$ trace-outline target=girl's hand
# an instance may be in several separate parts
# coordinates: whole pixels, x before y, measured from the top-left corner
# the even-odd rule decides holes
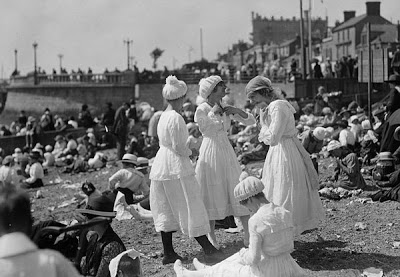
[[[223,111],[228,115],[233,114],[231,115],[237,114],[241,111],[237,108],[233,106],[228,105],[224,107]]]
[[[224,111],[220,105],[216,104],[215,104],[211,111],[215,114],[222,115]]]

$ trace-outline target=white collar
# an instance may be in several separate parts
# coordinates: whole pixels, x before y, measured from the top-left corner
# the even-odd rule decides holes
[[[20,254],[37,250],[37,246],[23,233],[19,232],[14,232],[12,233],[6,234],[0,237],[0,258],[5,258],[18,255]]]

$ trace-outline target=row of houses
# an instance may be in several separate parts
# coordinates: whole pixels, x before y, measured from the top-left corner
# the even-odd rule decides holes
[[[311,20],[312,52],[314,57],[307,57],[307,61],[317,57],[320,61],[325,61],[329,58],[333,64],[338,61],[344,56],[356,57],[367,48],[367,23],[370,23],[370,38],[373,49],[387,49],[389,57],[395,51],[396,45],[400,44],[400,24],[393,24],[388,20],[381,16],[380,9],[381,2],[373,1],[375,2],[366,2],[366,10],[365,14],[356,16],[356,11],[343,11],[343,22],[337,22],[335,27],[329,27],[327,23],[328,19],[317,18]],[[297,60],[299,65],[301,49],[301,43],[299,34],[300,24],[300,20],[295,18],[291,19],[272,19],[262,18],[260,15],[252,13],[253,32],[251,33],[252,37],[252,43],[246,43],[242,41],[232,45],[231,49],[226,54],[220,55],[219,59],[227,62],[237,68],[239,68],[244,64],[255,64],[264,65],[273,61],[279,61],[280,64],[289,68],[290,64],[293,59]],[[307,30],[308,14],[306,12],[305,17],[305,38],[308,37]],[[308,40],[304,39],[305,46],[308,47]]]

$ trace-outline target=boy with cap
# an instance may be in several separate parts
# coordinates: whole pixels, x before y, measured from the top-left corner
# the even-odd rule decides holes
[[[132,154],[124,154],[124,155],[121,161],[123,168],[118,171],[109,178],[109,188],[112,192],[115,188],[118,192],[114,204],[114,210],[117,211],[117,220],[128,219],[133,217],[138,218],[142,218],[131,205],[147,199],[149,195],[150,190],[145,177],[144,174],[136,169],[138,165],[138,158]]]
[[[49,277],[76,277],[80,276],[71,263],[58,252],[53,250],[39,250],[35,244],[27,237],[31,234],[32,222],[31,207],[29,197],[26,193],[11,187],[3,188],[0,187],[0,260],[1,276],[21,276],[40,277],[44,276]]]
[[[339,141],[333,140],[328,143],[327,150],[332,156],[336,158],[337,165],[335,169],[335,174],[333,178],[337,182],[335,186],[344,188],[350,190],[359,189],[363,189],[366,187],[366,183],[361,173],[360,168],[361,170],[360,164],[358,158],[356,154],[351,152],[347,147],[341,145]]]

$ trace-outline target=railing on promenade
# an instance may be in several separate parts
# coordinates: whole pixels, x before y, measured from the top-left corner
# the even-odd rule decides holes
[[[23,85],[46,84],[81,84],[85,83],[90,84],[129,84],[134,83],[135,77],[133,72],[123,72],[119,73],[113,73],[91,74],[77,74],[79,73],[71,74],[48,74],[50,75],[38,74],[35,81],[35,75],[19,76],[14,76],[10,78],[10,85],[13,86]]]

